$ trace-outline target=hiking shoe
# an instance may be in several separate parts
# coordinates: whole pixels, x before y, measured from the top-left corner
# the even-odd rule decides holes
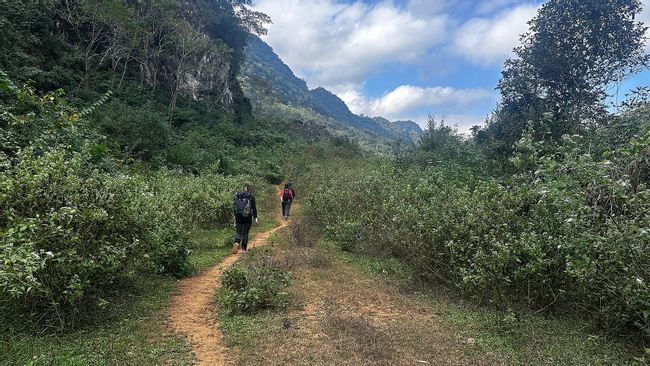
[[[234,243],[233,250],[232,248],[232,253],[235,254],[238,252],[239,243]]]

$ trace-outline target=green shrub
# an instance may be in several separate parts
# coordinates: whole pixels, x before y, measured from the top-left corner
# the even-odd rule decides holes
[[[61,93],[38,96],[29,88],[16,88],[5,76],[0,85],[5,92],[2,101],[8,107],[2,117],[8,123],[2,127],[3,149],[0,155],[0,258],[0,305],[7,320],[17,314],[24,322],[41,326],[61,328],[71,324],[94,308],[107,306],[110,296],[118,296],[122,290],[117,284],[148,274],[183,276],[191,270],[188,259],[192,244],[186,231],[198,227],[222,227],[228,224],[232,216],[232,196],[245,180],[260,187],[262,180],[241,176],[227,178],[215,173],[205,173],[199,176],[188,175],[176,170],[162,169],[154,172],[130,174],[118,171],[112,158],[111,145],[87,127],[82,116],[98,104],[77,113],[66,105]]]
[[[396,258],[408,270],[421,278],[445,282],[455,286],[481,303],[491,304],[502,311],[514,311],[519,315],[541,311],[582,309],[581,315],[587,315],[614,330],[637,329],[648,335],[650,315],[649,267],[650,193],[646,191],[650,137],[644,137],[623,150],[610,153],[611,159],[602,161],[594,160],[578,140],[568,139],[556,153],[530,159],[529,165],[535,170],[504,182],[489,178],[477,179],[461,172],[447,172],[443,166],[403,171],[391,169],[385,161],[377,160],[360,163],[332,162],[313,169],[294,183],[313,193],[304,199],[310,215],[325,231],[329,238],[346,250],[382,258]],[[534,146],[528,146],[535,157]]]
[[[215,296],[217,302],[224,313],[229,315],[242,313],[251,314],[263,309],[274,308],[284,308],[287,304],[287,293],[282,291],[290,285],[290,275],[282,271],[277,263],[270,256],[266,255],[254,262],[249,262],[245,268],[237,262],[223,274],[221,287]]]

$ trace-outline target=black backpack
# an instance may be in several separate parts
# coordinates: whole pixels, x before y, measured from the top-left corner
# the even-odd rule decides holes
[[[251,205],[249,195],[245,194],[245,192],[241,192],[236,195],[235,204],[235,212],[236,214],[240,214],[244,217],[248,217],[250,214],[251,209]]]
[[[283,199],[284,201],[288,201],[292,200],[292,197],[290,189],[286,188],[285,188],[283,192]]]

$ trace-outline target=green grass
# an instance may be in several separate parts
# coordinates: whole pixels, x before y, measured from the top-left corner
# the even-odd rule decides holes
[[[146,278],[136,284],[138,288],[134,295],[111,303],[108,308],[111,312],[97,315],[98,323],[60,334],[33,334],[11,329],[12,324],[3,324],[3,330],[0,336],[0,365],[156,365],[173,363],[175,365],[191,365],[190,349],[179,336],[165,331],[164,320],[160,313],[175,289],[175,280],[171,278]]]
[[[454,304],[436,305],[437,310],[444,312],[447,320],[457,326],[463,339],[472,339],[476,347],[467,349],[474,351],[492,350],[505,358],[509,365],[632,365],[634,361],[634,352],[615,339],[610,339],[598,333],[591,324],[573,316],[555,316],[551,317],[533,316],[523,319],[518,319],[483,308],[472,309],[469,305],[459,306]]]
[[[253,344],[249,340],[261,335],[267,334],[273,332],[278,327],[276,323],[276,318],[280,312],[274,311],[262,312],[256,314],[248,315],[219,316],[221,323],[220,328],[223,333],[227,335],[227,346],[232,347],[236,346],[246,348]]]
[[[232,242],[234,235],[234,227],[221,228],[209,230],[195,230],[190,233],[193,240],[192,252],[190,256],[190,263],[195,273],[208,268],[212,266],[231,254]]]
[[[385,276],[404,286],[404,291],[411,294],[415,299],[429,303],[431,308],[443,315],[443,319],[452,327],[459,330],[458,335],[475,346],[466,348],[469,353],[483,354],[489,351],[502,356],[509,365],[648,365],[650,360],[650,348],[644,351],[622,339],[607,336],[598,331],[592,324],[575,316],[567,315],[544,316],[535,314],[519,320],[510,314],[497,312],[485,307],[479,307],[463,300],[451,290],[446,288],[432,288],[430,284],[421,286],[410,283],[411,276],[398,270],[399,264],[394,261],[367,257],[347,252],[341,252],[340,257],[370,273]]]
[[[404,270],[403,266],[398,259],[394,258],[379,259],[355,254],[343,251],[339,251],[339,257],[349,263],[354,264],[363,269],[377,275],[381,275],[389,277],[398,281],[401,283],[409,283],[415,281],[415,276],[410,271]]]

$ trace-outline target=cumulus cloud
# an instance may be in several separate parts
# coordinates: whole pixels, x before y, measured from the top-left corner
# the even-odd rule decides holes
[[[468,108],[477,104],[493,104],[495,100],[495,92],[479,89],[469,89],[459,90],[449,87],[431,87],[425,88],[407,85],[403,85],[390,92],[385,94],[379,98],[368,100],[359,93],[354,91],[342,93],[341,97],[354,113],[372,116],[382,116],[389,119],[402,119],[416,111],[428,110],[425,115],[432,114],[436,111],[449,111],[459,108]]]
[[[390,120],[412,119],[425,128],[427,115],[431,114],[465,127],[481,123],[499,98],[495,90],[453,86],[451,72],[464,73],[457,79],[467,79],[467,74],[480,71],[460,68],[467,64],[493,69],[499,67],[504,59],[519,42],[518,36],[528,29],[526,22],[534,16],[541,0],[384,0],[371,3],[357,0],[256,0],[254,9],[270,15],[273,21],[264,39],[293,71],[298,76],[306,80],[310,88],[321,86],[338,95],[354,113],[385,117]],[[372,78],[386,89],[372,92],[377,98],[368,98],[366,81]],[[420,76],[420,80],[403,81],[394,79],[398,72],[417,68],[416,72],[398,73]],[[446,78],[447,82],[435,82],[436,78]],[[428,84],[432,86],[428,87],[412,86]]]
[[[431,47],[444,41],[446,24],[446,16],[421,17],[397,7],[391,2],[368,5],[358,2],[347,4],[315,0],[262,0],[257,2],[255,8],[270,15],[274,23],[270,25],[268,35],[264,38],[293,70],[299,75],[306,78],[311,87],[319,86],[334,89],[342,83],[351,83],[362,84],[368,75],[372,74],[387,64],[396,63],[414,63],[424,56]]]
[[[452,44],[452,52],[472,63],[482,66],[488,66],[501,65],[505,59],[506,55],[512,55],[512,49],[519,44],[519,36],[529,30],[527,22],[535,16],[538,8],[536,5],[523,5],[503,12],[491,18],[473,18],[465,22],[457,31]]]
[[[458,57],[480,66],[500,66],[504,59],[519,42],[519,35],[528,29],[526,22],[535,15],[538,5],[529,3],[515,7],[506,7],[522,0],[488,0],[479,2],[430,0],[410,0],[401,8],[392,1],[385,1],[370,5],[359,1],[346,3],[329,0],[257,0],[255,9],[269,14],[273,20],[265,40],[299,76],[304,77],[311,87],[323,86],[329,89],[338,89],[342,82],[362,85],[365,79],[390,64],[415,65],[444,53],[449,57]],[[459,10],[456,8],[471,8],[473,13],[482,15],[467,20],[451,16],[446,10]]]

